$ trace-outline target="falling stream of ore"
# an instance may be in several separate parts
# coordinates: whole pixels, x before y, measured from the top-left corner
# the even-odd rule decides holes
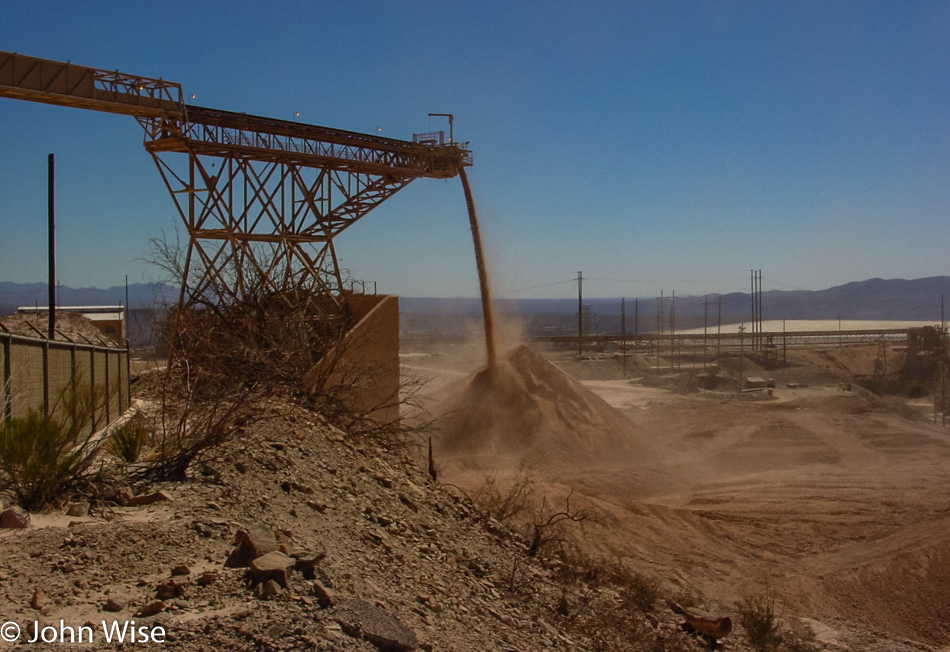
[[[473,196],[465,171],[460,167],[459,172],[468,209],[480,286],[487,358],[486,367],[450,389],[436,408],[443,416],[440,446],[442,453],[479,465],[478,458],[497,469],[503,460],[543,463],[554,467],[575,466],[578,462],[617,463],[641,458],[649,446],[632,422],[539,354],[524,346],[518,347],[499,357],[487,269]]]
[[[479,279],[486,344],[487,366],[490,374],[495,372],[497,361],[495,335],[488,276],[482,246],[478,221],[473,197],[464,167],[460,167],[459,172],[464,192],[469,215]]]

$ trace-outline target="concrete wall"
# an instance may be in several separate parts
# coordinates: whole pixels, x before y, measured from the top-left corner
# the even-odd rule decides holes
[[[390,295],[365,295],[356,294],[345,297],[357,323],[346,336],[341,350],[328,357],[333,370],[330,374],[329,383],[347,387],[343,401],[347,408],[357,414],[365,414],[380,423],[391,423],[399,419],[400,366],[399,361],[399,316],[398,297]]]

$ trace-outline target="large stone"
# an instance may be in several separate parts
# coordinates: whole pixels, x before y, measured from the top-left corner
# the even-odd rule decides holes
[[[295,565],[295,559],[278,551],[274,551],[252,560],[248,573],[249,577],[253,584],[264,583],[270,580],[277,582],[282,588],[287,588],[287,572]]]
[[[0,512],[0,528],[7,528],[20,529],[27,528],[30,523],[30,514],[18,506],[12,506]]]
[[[273,531],[264,527],[253,527],[246,531],[239,531],[236,538],[237,546],[225,562],[225,567],[238,568],[244,568],[249,566],[253,560],[274,551],[277,551],[279,547]]]
[[[333,591],[324,586],[323,583],[318,580],[314,580],[312,584],[312,591],[317,600],[317,602],[321,608],[328,608],[333,606],[336,604],[336,600]]]
[[[408,652],[420,647],[415,633],[382,608],[364,601],[355,599],[347,599],[334,608],[333,616],[346,634],[355,638],[361,638],[371,643],[380,649],[389,652]]]

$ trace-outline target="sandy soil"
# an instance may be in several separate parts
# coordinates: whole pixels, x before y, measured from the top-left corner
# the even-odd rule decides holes
[[[772,587],[778,592],[784,615],[806,618],[827,649],[914,649],[914,645],[950,645],[950,431],[924,422],[901,401],[876,398],[858,387],[846,392],[833,383],[790,389],[780,383],[772,399],[707,392],[683,394],[617,380],[584,381],[584,385],[633,421],[636,439],[646,435],[650,443],[642,459],[590,461],[590,455],[535,460],[530,471],[552,501],[574,491],[574,500],[599,510],[601,523],[587,526],[582,540],[589,549],[648,569],[674,588],[694,587],[710,600],[729,604]],[[800,373],[820,378],[845,368],[862,368],[869,361],[851,350],[836,357],[821,356]],[[461,483],[475,484],[478,475],[459,458],[450,470]],[[888,646],[874,647],[867,640],[891,637]]]

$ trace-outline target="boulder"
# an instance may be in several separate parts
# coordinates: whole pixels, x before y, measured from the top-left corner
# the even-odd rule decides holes
[[[7,528],[20,529],[27,528],[30,523],[30,514],[18,506],[12,506],[0,512],[0,528]]]
[[[236,537],[236,547],[225,562],[225,567],[234,568],[247,568],[253,560],[272,552],[277,551],[279,547],[274,532],[267,528],[258,526],[245,531],[239,531]]]
[[[264,583],[270,580],[277,582],[283,588],[287,588],[287,572],[295,565],[295,560],[279,551],[274,551],[255,559],[251,562],[248,574],[250,581],[254,584]]]

